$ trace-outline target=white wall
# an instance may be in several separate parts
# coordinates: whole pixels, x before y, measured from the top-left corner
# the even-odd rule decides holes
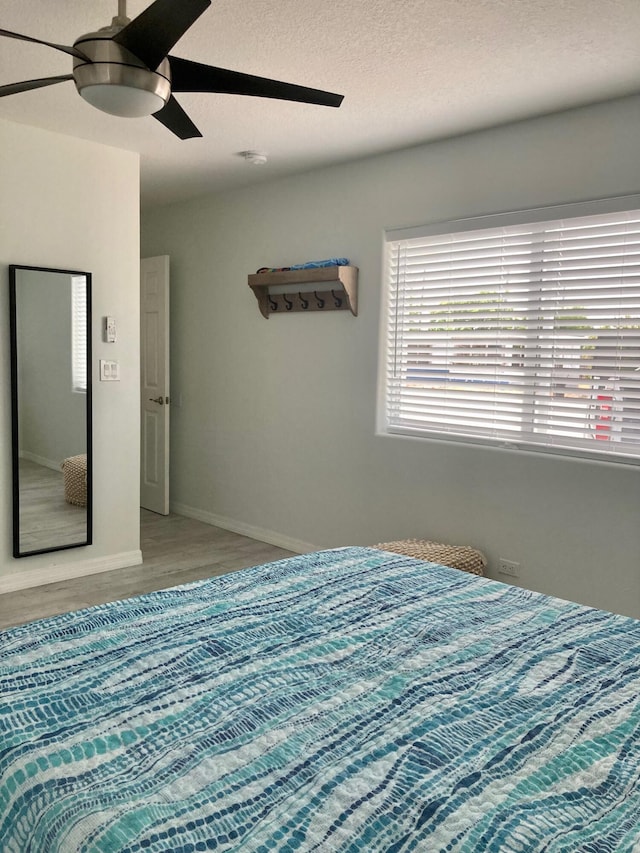
[[[0,592],[139,562],[139,169],[138,155],[0,120],[0,281],[5,279],[0,291],[0,398],[4,401],[0,417]],[[8,267],[11,263],[88,271],[93,274],[93,337],[94,545],[21,559],[11,557],[11,456]],[[122,382],[99,383],[97,365],[100,357],[120,360]],[[120,333],[117,344],[102,343],[101,318],[108,314],[116,316]]]
[[[179,510],[285,545],[328,547],[414,537],[475,545],[488,553],[494,574],[498,556],[522,563],[521,585],[640,617],[640,469],[556,457],[375,435],[383,229],[516,209],[640,192],[640,99],[631,98],[416,148],[149,212],[143,219],[143,255],[170,254],[172,269],[172,396],[177,405],[172,408],[172,498]],[[260,266],[277,266],[330,256],[347,256],[360,268],[359,317],[340,312],[261,317],[246,278]]]

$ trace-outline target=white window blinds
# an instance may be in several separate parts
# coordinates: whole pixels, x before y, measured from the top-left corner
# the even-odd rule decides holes
[[[473,440],[629,461],[640,460],[640,210],[485,228],[389,240],[385,414],[387,432]]]
[[[87,289],[86,276],[71,276],[72,344],[72,389],[76,392],[86,392],[87,388]]]

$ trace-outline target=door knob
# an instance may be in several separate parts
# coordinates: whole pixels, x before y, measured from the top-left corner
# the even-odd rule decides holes
[[[149,398],[150,401],[158,404],[163,405],[164,403],[164,399],[161,395],[157,398]]]

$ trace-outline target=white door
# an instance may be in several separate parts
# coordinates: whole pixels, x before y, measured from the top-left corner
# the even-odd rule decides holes
[[[169,288],[169,256],[160,256],[141,260],[141,507],[165,515],[169,513]]]

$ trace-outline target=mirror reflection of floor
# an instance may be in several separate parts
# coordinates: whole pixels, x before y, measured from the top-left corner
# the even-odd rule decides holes
[[[19,467],[20,495],[20,549],[21,553],[47,548],[51,548],[84,542],[87,534],[87,517],[86,508],[69,504],[65,501],[63,473],[51,469],[26,459],[21,459]]]

